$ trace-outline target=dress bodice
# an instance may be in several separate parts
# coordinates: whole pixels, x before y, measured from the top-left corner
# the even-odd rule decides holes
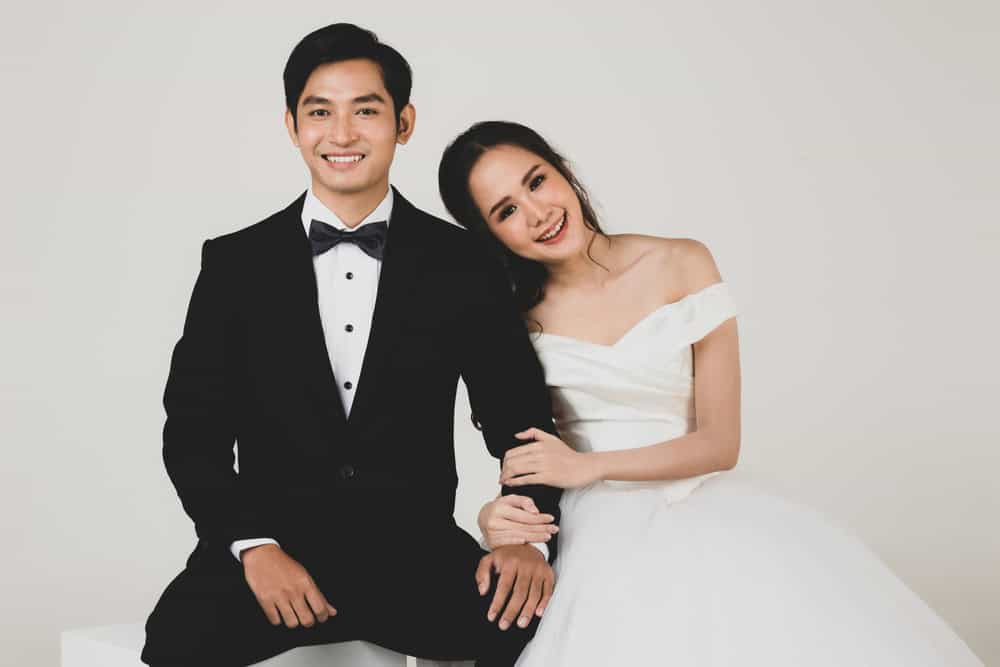
[[[597,344],[555,334],[538,333],[532,336],[550,390],[556,424],[564,441],[578,451],[605,451],[641,447],[688,434],[695,426],[693,358],[691,345],[736,314],[736,308],[726,282],[718,282],[677,301],[665,304],[645,316],[612,345]],[[677,493],[685,495],[701,481],[696,478],[671,483]]]

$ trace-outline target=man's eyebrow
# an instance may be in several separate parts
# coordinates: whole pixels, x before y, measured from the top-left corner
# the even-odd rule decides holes
[[[354,104],[360,104],[376,102],[386,104],[385,100],[382,96],[375,92],[357,97],[352,100]]]
[[[531,167],[522,179],[521,182],[522,186],[526,185],[536,171],[541,167],[541,162]],[[510,196],[505,196],[492,207],[489,212],[487,217],[491,217],[498,208],[510,200]]]
[[[368,94],[363,95],[353,98],[352,104],[363,104],[376,102],[386,104],[386,100],[377,93],[373,92]],[[302,106],[311,105],[329,105],[333,103],[330,100],[324,97],[317,95],[307,95],[301,102]]]
[[[304,106],[312,104],[330,104],[330,100],[326,98],[320,96],[314,95],[309,95],[302,100],[301,105]]]

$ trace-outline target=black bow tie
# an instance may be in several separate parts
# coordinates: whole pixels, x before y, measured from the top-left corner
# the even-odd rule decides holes
[[[365,253],[378,260],[382,260],[387,232],[388,223],[383,221],[366,224],[354,231],[341,230],[326,223],[313,219],[310,224],[309,235],[313,256],[320,255],[339,243],[344,242],[354,243]]]

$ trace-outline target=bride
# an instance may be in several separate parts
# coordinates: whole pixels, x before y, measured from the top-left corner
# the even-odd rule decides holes
[[[517,665],[835,666],[884,665],[965,667],[982,664],[960,638],[859,541],[809,510],[724,474],[737,463],[740,441],[740,377],[735,303],[708,249],[698,241],[602,232],[585,191],[560,155],[533,130],[511,122],[488,122],[475,125],[453,141],[442,157],[438,177],[443,201],[453,217],[489,243],[504,263],[546,376],[561,439],[533,427],[517,435],[525,442],[505,456],[499,482],[514,487],[537,483],[563,487],[556,592],[534,612],[544,618]],[[484,505],[479,521],[488,545],[547,541],[555,528],[523,497],[511,494]]]

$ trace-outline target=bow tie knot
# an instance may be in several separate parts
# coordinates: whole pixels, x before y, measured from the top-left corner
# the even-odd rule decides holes
[[[342,230],[321,221],[313,219],[310,224],[309,235],[313,257],[322,254],[339,243],[344,242],[354,243],[365,253],[378,260],[382,260],[384,252],[388,223],[383,221],[366,224],[353,231]]]

